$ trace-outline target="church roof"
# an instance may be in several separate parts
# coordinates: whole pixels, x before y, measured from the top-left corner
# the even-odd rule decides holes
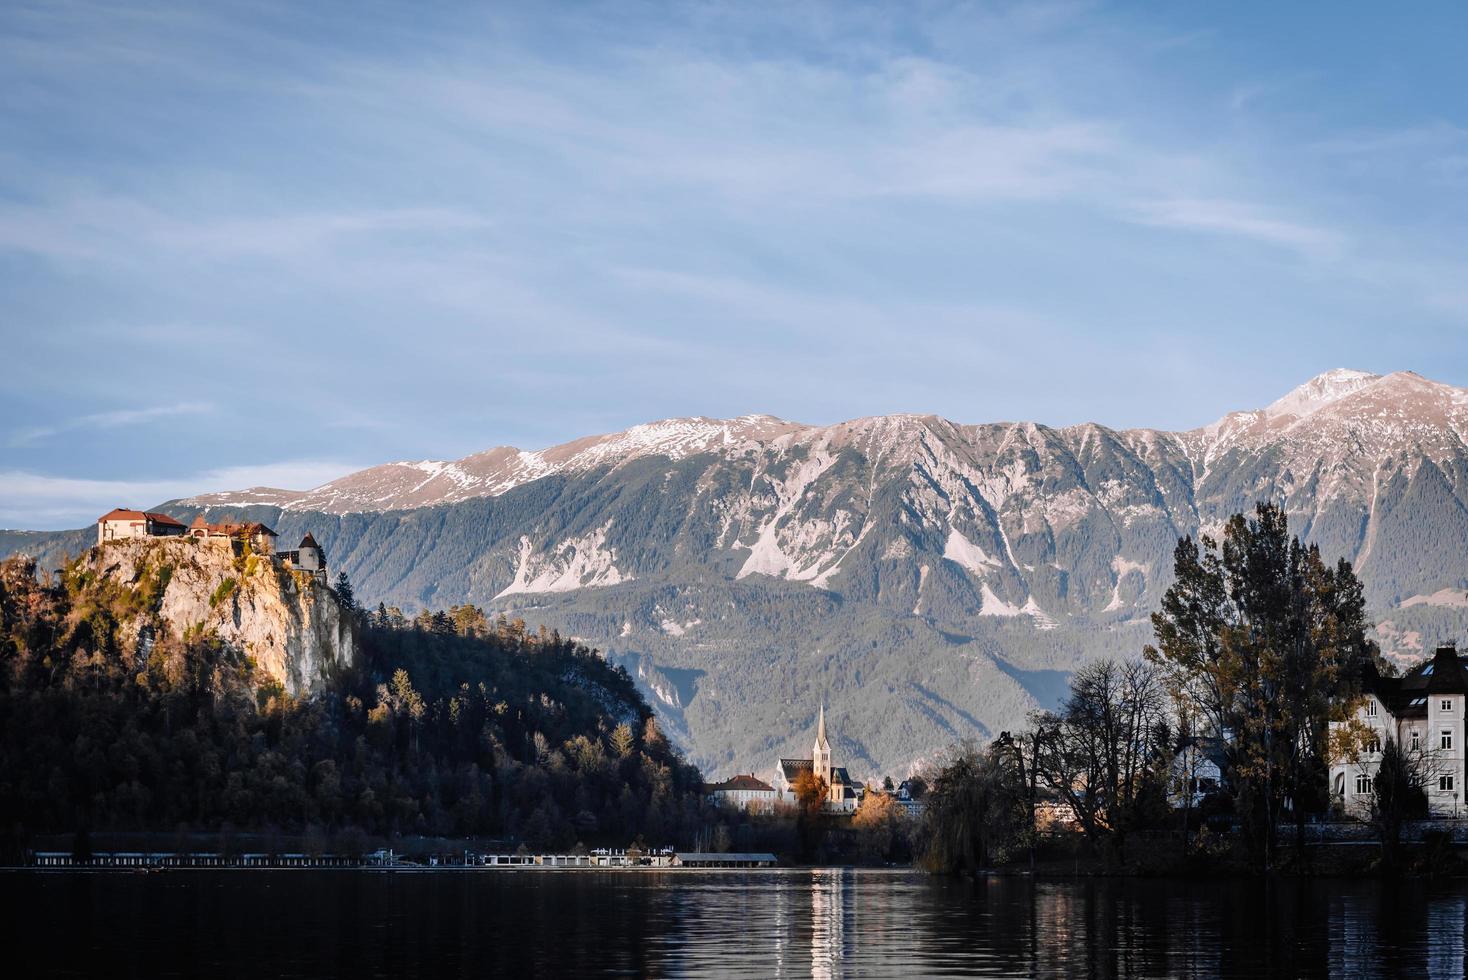
[[[809,772],[813,770],[813,759],[790,759],[782,758],[779,763],[781,772],[786,780],[792,782],[802,772]]]
[[[774,792],[774,788],[751,774],[740,774],[720,783],[713,784],[707,787],[709,792],[733,791],[743,791]]]

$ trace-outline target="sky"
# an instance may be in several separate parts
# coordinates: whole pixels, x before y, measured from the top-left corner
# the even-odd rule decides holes
[[[1468,387],[1468,64],[1459,49],[1468,21],[1464,4],[1317,4],[894,3],[100,4],[9,1],[0,17],[0,527],[81,527],[114,505],[145,507],[185,494],[263,484],[305,489],[360,467],[395,459],[454,458],[500,444],[537,448],[664,417],[766,413],[815,424],[893,412],[934,413],[966,424],[1010,419],[1185,429],[1267,402],[1332,367],[1410,371]]]

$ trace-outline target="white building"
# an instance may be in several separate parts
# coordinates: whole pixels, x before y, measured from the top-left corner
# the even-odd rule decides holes
[[[772,810],[776,801],[777,793],[774,787],[751,774],[741,774],[723,782],[707,786],[708,798],[713,802],[752,812],[768,812]]]
[[[185,534],[187,529],[182,523],[165,514],[116,508],[98,519],[98,545],[107,541],[127,538],[176,536]]]
[[[1468,665],[1454,646],[1441,646],[1432,659],[1395,678],[1383,677],[1371,666],[1363,679],[1363,698],[1352,719],[1367,729],[1362,746],[1332,761],[1329,772],[1331,798],[1350,814],[1362,814],[1370,809],[1374,778],[1380,766],[1381,752],[1388,739],[1397,741],[1424,779],[1430,812],[1435,816],[1457,816],[1468,808],[1459,808],[1464,788],[1464,713],[1468,687]],[[1332,723],[1332,732],[1339,732],[1346,723]]]
[[[1223,788],[1222,768],[1224,760],[1222,739],[1187,736],[1178,739],[1173,756],[1168,765],[1167,799],[1173,809],[1194,809],[1200,806],[1207,797]]]

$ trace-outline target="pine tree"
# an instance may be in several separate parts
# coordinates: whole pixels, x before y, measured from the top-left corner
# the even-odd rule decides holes
[[[1208,537],[1180,539],[1175,550],[1175,581],[1152,620],[1158,645],[1146,647],[1146,657],[1166,668],[1175,695],[1199,716],[1215,736],[1227,736],[1225,776],[1259,863],[1271,865],[1277,825],[1286,799],[1294,801],[1298,844],[1303,842],[1304,799],[1312,797],[1327,750],[1328,722],[1344,719],[1357,692],[1362,668],[1378,654],[1367,636],[1363,589],[1348,561],[1326,566],[1317,549],[1289,536],[1286,514],[1276,505],[1260,503],[1252,520],[1236,514],[1227,524],[1221,547]]]
[[[334,588],[339,604],[343,610],[350,614],[356,612],[357,607],[351,583],[346,572],[342,571],[337,576]]]

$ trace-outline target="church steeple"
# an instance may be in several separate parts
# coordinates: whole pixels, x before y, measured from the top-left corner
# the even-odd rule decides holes
[[[831,753],[824,716],[824,703],[819,710],[817,733],[812,760],[813,773],[830,787],[832,775]]]

